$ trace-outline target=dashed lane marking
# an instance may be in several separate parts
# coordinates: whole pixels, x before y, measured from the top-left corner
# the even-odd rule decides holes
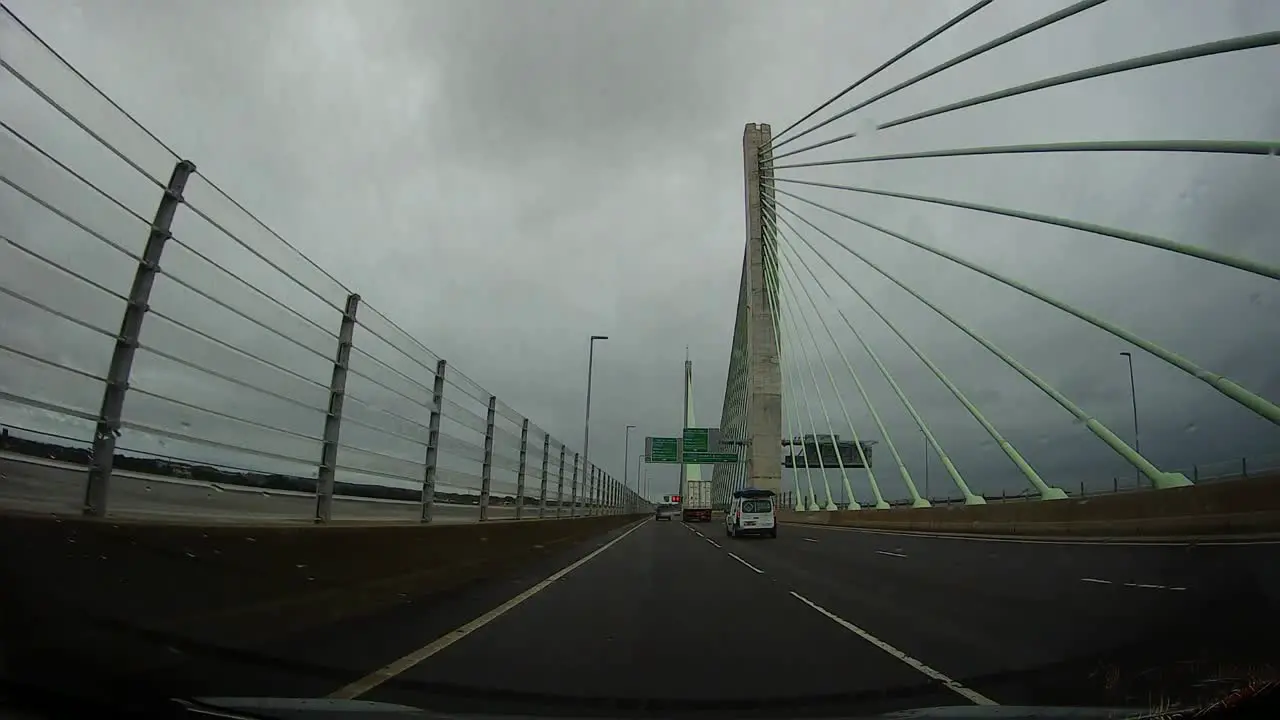
[[[859,627],[839,617],[792,590],[790,594],[816,611],[885,652],[930,678],[939,681],[950,690],[962,696],[977,705],[999,705],[996,702],[974,690],[965,686],[877,638]]]
[[[740,563],[758,574],[764,574],[764,572],[758,568],[757,568],[739,556],[732,552],[727,552],[728,555]]]
[[[1127,582],[1119,583],[1110,580],[1095,578],[1079,578],[1083,582],[1098,584],[1113,585],[1141,589],[1155,589],[1173,591],[1184,591],[1188,588],[1180,586],[1172,586],[1157,584]]]

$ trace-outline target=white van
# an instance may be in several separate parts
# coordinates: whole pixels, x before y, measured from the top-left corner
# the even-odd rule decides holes
[[[773,538],[777,538],[777,523],[775,511],[775,493],[769,490],[744,489],[734,491],[732,500],[725,517],[726,536],[739,537],[749,535],[761,535]]]

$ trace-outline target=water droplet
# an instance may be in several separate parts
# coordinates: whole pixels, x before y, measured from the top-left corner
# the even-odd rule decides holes
[[[878,131],[877,127],[878,123],[872,116],[863,114],[856,118],[854,122],[854,130],[859,137],[865,138],[873,135]]]

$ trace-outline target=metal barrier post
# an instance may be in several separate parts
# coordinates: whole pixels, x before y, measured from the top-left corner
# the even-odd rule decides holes
[[[331,520],[339,439],[346,382],[356,317],[360,296],[353,293],[348,296],[341,321],[338,349],[334,360],[329,393],[329,401],[324,426],[321,463],[318,472],[315,522],[326,523]]]
[[[486,417],[486,427],[484,443],[484,452],[482,468],[482,481],[480,497],[480,522],[489,520],[489,505],[491,490],[492,461],[494,440],[494,429],[497,397],[490,394]]]
[[[540,490],[538,518],[544,518],[546,513],[547,495],[547,476],[549,459],[550,437],[544,431],[544,438],[540,477]]]
[[[522,423],[519,456],[517,487],[517,495],[515,503],[515,516],[517,520],[523,519],[523,509],[524,505],[527,452],[528,432],[529,420],[525,418]]]
[[[97,417],[89,469],[85,485],[82,512],[86,516],[101,517],[106,514],[116,441],[120,429],[123,406],[141,329],[165,244],[171,236],[171,225],[177,210],[183,201],[183,192],[189,178],[195,171],[195,164],[183,159],[176,164],[156,211],[149,234],[132,283],[126,307],[110,361],[100,411]]]
[[[579,489],[579,454],[575,452],[572,473],[572,477],[570,511],[570,517],[577,517],[578,487]]]
[[[556,516],[560,517],[563,501],[564,472],[566,449],[562,442],[560,449],[558,472],[557,497]]]
[[[421,509],[420,520],[424,523],[432,523],[435,490],[438,468],[440,429],[443,406],[443,398],[447,365],[444,359],[438,361],[435,377],[433,381],[433,398],[428,427],[428,440],[426,452],[424,476],[421,497]]]
[[[598,469],[592,464],[589,469],[588,478],[588,485],[584,493],[584,515],[591,516],[595,514],[596,507],[595,498],[598,486]]]

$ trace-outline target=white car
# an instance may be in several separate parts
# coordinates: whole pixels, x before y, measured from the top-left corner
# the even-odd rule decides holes
[[[745,489],[735,491],[725,517],[726,536],[739,537],[751,535],[761,535],[773,538],[777,538],[777,520],[775,512],[775,493],[768,490]]]

